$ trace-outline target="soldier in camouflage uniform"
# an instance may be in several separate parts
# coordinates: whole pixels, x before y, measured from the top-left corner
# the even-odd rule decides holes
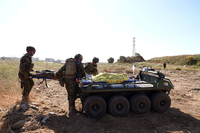
[[[96,57],[94,57],[92,63],[90,61],[85,67],[85,72],[89,75],[94,75],[94,76],[98,74],[97,64],[99,61],[100,60]]]
[[[64,83],[68,93],[69,109],[69,116],[72,115],[74,115],[76,113],[75,106],[75,102],[78,91],[78,83],[76,81],[77,78],[80,79],[85,76],[84,68],[82,62],[81,62],[83,58],[81,54],[77,54],[77,56],[76,54],[74,58],[75,60],[76,68],[76,72],[72,75],[68,75],[64,72],[66,72],[66,67],[67,59],[65,65],[59,69],[56,73],[56,77],[59,79],[62,78],[64,79]]]
[[[32,57],[35,53],[36,51],[34,47],[28,46],[26,49],[27,52],[20,60],[19,72],[18,75],[21,80],[21,88],[23,89],[22,94],[22,99],[21,103],[24,104],[28,104],[29,96],[29,94],[34,84],[34,81],[30,78],[28,77],[31,76],[30,71],[33,71],[33,67],[34,65],[32,61]]]

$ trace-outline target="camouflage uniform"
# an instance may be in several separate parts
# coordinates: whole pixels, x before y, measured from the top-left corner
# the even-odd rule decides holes
[[[90,74],[94,75],[94,76],[98,74],[97,65],[97,64],[92,63],[88,63],[85,67],[85,72],[88,74]]]
[[[21,80],[21,88],[23,89],[22,96],[23,94],[22,100],[25,99],[27,100],[30,92],[34,84],[34,81],[33,80],[29,78],[30,74],[30,72],[33,68],[32,58],[28,53],[26,54],[21,58],[20,62],[19,71],[18,75]]]
[[[82,61],[76,60],[76,66],[77,70],[76,74],[73,75],[69,75],[71,76],[65,74],[66,64],[62,67],[56,72],[56,76],[58,79],[63,78],[64,78],[64,81],[66,89],[68,93],[69,108],[69,112],[74,111],[75,111],[75,102],[77,94],[79,90],[78,89],[78,83],[76,82],[76,78],[80,78],[85,77],[85,74],[83,64],[80,62]]]

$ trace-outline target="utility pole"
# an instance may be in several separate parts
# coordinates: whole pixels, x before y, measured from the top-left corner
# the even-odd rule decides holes
[[[134,57],[136,55],[135,44],[135,37],[133,37],[133,53],[132,53]]]

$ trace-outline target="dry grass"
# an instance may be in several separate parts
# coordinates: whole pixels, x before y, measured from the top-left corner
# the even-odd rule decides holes
[[[20,83],[18,77],[18,75],[19,61],[4,61],[0,60],[0,107],[6,107],[11,105],[17,102],[21,99],[21,92]],[[99,73],[103,72],[112,73],[125,73],[129,76],[132,76],[133,74],[133,70],[132,68],[133,64],[125,63],[113,63],[109,64],[105,63],[99,63],[98,65],[98,69]],[[37,62],[35,62],[34,70],[38,70],[40,71],[45,69],[49,69],[57,71],[58,69],[62,67],[63,64],[53,63],[47,63],[39,61]],[[162,64],[158,64],[145,62],[140,62],[142,63],[137,63],[137,67],[141,69],[144,66],[148,66],[152,68],[156,68],[156,70],[160,70],[164,68],[163,67]],[[181,66],[167,65],[167,69],[173,70],[177,70],[175,69],[180,68],[181,71],[191,71],[195,72],[196,71],[200,71],[200,70],[192,67],[185,67]],[[31,96],[34,97],[34,91],[31,91]]]
[[[195,54],[197,55],[184,55],[172,56],[158,57],[150,59],[149,62],[156,63],[163,63],[165,62],[169,64],[178,65],[182,65],[191,64],[191,63],[195,65],[195,63],[197,67],[199,67],[200,55],[200,54]]]
[[[121,63],[107,64],[105,64],[101,63],[103,64],[98,64],[98,72],[101,73],[105,72],[110,73],[133,73],[132,64],[124,63],[123,64]]]
[[[21,99],[21,91],[20,84],[18,76],[19,66],[19,61],[4,61],[0,60],[0,107],[6,107],[11,105],[17,102]],[[58,70],[62,65],[63,64],[53,63],[46,63],[38,61],[39,62],[35,62],[35,65],[34,70],[36,70],[40,71],[44,69]],[[33,94],[30,95],[34,95],[34,92]]]

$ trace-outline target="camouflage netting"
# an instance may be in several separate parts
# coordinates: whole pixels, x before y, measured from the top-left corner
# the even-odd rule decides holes
[[[121,83],[125,81],[129,80],[129,79],[126,74],[122,74],[112,73],[100,73],[100,74],[93,77],[93,80],[96,82],[101,82],[116,83]]]

